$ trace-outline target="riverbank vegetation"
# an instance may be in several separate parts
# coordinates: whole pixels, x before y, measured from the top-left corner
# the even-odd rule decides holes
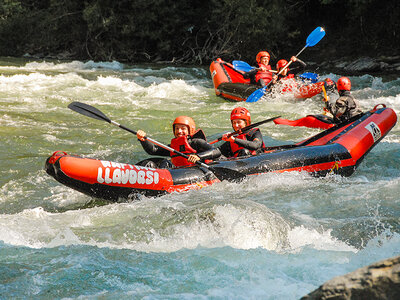
[[[267,49],[275,59],[283,57],[287,58],[296,53],[304,46],[306,37],[317,26],[323,26],[328,34],[319,44],[302,55],[306,57],[332,59],[344,56],[358,56],[399,55],[400,35],[400,6],[398,0],[381,1],[377,0],[315,0],[301,1],[291,0],[249,1],[233,0],[176,0],[172,1],[160,0],[85,0],[2,0],[0,4],[0,56],[22,56],[27,54],[45,58],[45,57],[105,61],[117,60],[123,62],[170,62],[208,65],[212,59],[220,57],[226,60],[240,59],[252,62],[256,53],[260,50]]]

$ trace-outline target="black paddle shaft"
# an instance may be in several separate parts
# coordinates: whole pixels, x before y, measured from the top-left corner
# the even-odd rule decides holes
[[[276,117],[275,117],[254,123],[247,126],[243,128],[228,134],[229,137],[232,136],[238,135],[244,133],[245,133],[256,127],[265,123],[270,122],[276,119],[281,117],[282,116],[278,116]],[[209,143],[212,144],[213,144],[222,140],[222,137],[218,138],[218,139],[211,142]]]
[[[106,115],[96,108],[87,104],[75,101],[69,104],[67,107],[74,111],[89,117],[100,120],[105,121],[113,125],[132,133],[136,135],[137,132],[118,123],[109,119]],[[245,178],[245,175],[237,171],[220,167],[212,167],[197,160],[196,164],[202,167],[206,168],[214,173],[217,178],[222,181],[222,180],[235,181],[235,182],[240,181]],[[149,137],[145,137],[145,139],[154,144],[165,149],[183,157],[187,159],[189,158],[189,156],[176,150],[153,139]]]

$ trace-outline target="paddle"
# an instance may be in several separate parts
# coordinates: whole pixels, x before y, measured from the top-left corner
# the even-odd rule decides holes
[[[318,77],[319,77],[317,73],[305,72],[297,76],[300,78],[304,81],[311,81],[311,83],[315,83],[318,82]]]
[[[324,95],[323,99],[325,103],[325,105],[323,109],[323,115],[326,115],[329,111],[327,107],[328,98],[327,95],[326,90],[324,84],[322,87],[323,95]]]
[[[307,116],[296,120],[292,120],[279,118],[275,120],[274,121],[275,124],[281,125],[296,126],[296,127],[301,126],[309,128],[328,129],[334,126],[336,124],[334,124],[327,118],[318,117],[314,115],[309,115]]]
[[[241,71],[246,72],[250,71],[256,67],[254,67],[250,66],[247,62],[237,60],[233,60],[232,63],[235,69]]]
[[[72,110],[86,116],[96,119],[108,122],[109,123],[127,131],[136,135],[137,132],[109,119],[106,115],[96,108],[87,104],[79,102],[72,102],[67,106]],[[237,182],[242,180],[247,176],[237,171],[221,167],[212,167],[197,160],[196,164],[209,170],[221,181],[225,180],[233,182]],[[167,150],[183,157],[187,159],[189,156],[176,150],[153,139],[149,137],[145,137],[145,139],[154,144]]]
[[[255,69],[259,70],[260,69],[249,65],[247,62],[237,60],[233,60],[235,61],[232,61],[232,64],[236,70],[246,72],[248,72],[254,69]],[[270,72],[275,73],[278,71],[272,70],[270,70]]]
[[[252,124],[249,125],[241,129],[234,132],[228,134],[228,137],[238,135],[242,133],[244,133],[250,130],[251,129],[256,127],[262,124],[273,121],[274,120],[281,117],[282,116],[279,116],[275,117],[268,119]],[[212,144],[213,144],[222,140],[222,137],[218,138],[218,139],[211,142],[209,143]]]
[[[299,51],[295,57],[297,57],[308,47],[314,46],[315,45],[325,36],[325,32],[323,28],[321,27],[317,27],[307,38],[305,47]],[[246,102],[256,102],[263,96],[264,96],[267,89],[272,82],[272,79],[266,86],[253,92],[247,99]],[[279,71],[277,75],[279,75],[287,68],[288,68],[292,61],[290,61],[286,66]]]

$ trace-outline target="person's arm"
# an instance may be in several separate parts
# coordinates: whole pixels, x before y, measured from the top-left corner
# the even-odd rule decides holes
[[[240,146],[250,150],[256,150],[262,147],[262,135],[260,131],[258,130],[256,130],[251,136],[251,140],[235,139],[234,142]]]
[[[297,58],[295,62],[293,62],[289,68],[290,68],[289,73],[296,75],[296,74],[304,72],[306,65],[306,63],[301,60]]]
[[[188,161],[194,163],[199,160],[218,158],[221,154],[218,150],[214,149],[212,145],[206,142],[208,141],[199,138],[195,138],[190,140],[190,146],[197,151],[197,152],[198,153],[189,155]]]
[[[213,147],[211,144],[207,143],[207,141],[203,139],[195,138],[190,141],[190,146],[198,152],[202,152],[213,149]]]
[[[243,78],[248,79],[255,76],[258,71],[258,69],[256,68],[253,69],[247,72],[243,73]]]
[[[142,146],[146,153],[147,153],[150,155],[169,156],[170,156],[170,152],[169,151],[154,144],[146,140],[145,141],[141,141],[139,140]]]
[[[145,139],[147,133],[142,130],[138,130],[137,134],[136,134],[138,139],[140,142],[143,148],[146,152],[147,153],[151,155],[168,156],[170,156],[170,152],[169,151],[154,144]]]
[[[215,148],[217,149],[212,149],[198,153],[197,152],[197,156],[202,160],[209,159],[215,159],[220,157],[221,156],[221,152],[219,148]]]
[[[259,149],[262,145],[262,141],[259,139],[257,138],[252,141],[240,139],[235,139],[235,143],[242,147],[243,147],[250,150],[255,150]]]

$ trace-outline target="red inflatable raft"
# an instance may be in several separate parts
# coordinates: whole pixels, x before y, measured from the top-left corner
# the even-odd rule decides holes
[[[242,77],[245,72],[235,69],[233,65],[222,60],[219,57],[217,60],[212,62],[210,66],[210,71],[216,95],[221,97],[230,101],[244,101],[255,91],[261,88],[260,86],[250,84],[250,80]],[[299,87],[293,91],[294,98],[309,98],[321,93],[324,82],[320,82],[312,83],[305,85]]]
[[[265,148],[265,153],[253,156],[217,161],[211,165],[237,171],[245,175],[253,175],[270,172],[303,171],[309,172],[316,176],[324,176],[331,173],[347,176],[352,175],[365,156],[391,129],[396,124],[397,118],[396,113],[390,108],[383,107],[374,109],[355,117],[347,122],[335,126],[305,140],[295,144]],[[139,195],[156,196],[173,192],[178,192],[201,188],[219,181],[209,170],[195,166],[191,167],[164,169],[156,169],[138,166],[133,164],[115,162],[69,155],[64,152],[58,151],[47,159],[45,167],[46,172],[61,183],[90,196],[116,201],[121,198],[131,198]]]

